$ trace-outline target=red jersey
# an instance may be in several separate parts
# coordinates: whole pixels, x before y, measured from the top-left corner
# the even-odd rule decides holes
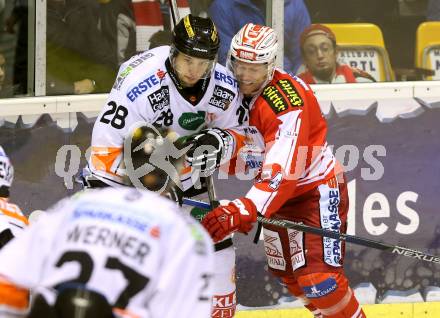
[[[320,80],[313,76],[312,71],[308,70],[298,75],[298,77],[302,79],[305,83],[310,84],[335,83],[346,83],[369,82],[376,82],[376,80],[368,73],[359,69],[351,67],[347,65],[343,64],[338,64],[333,78],[331,81],[327,82]]]
[[[287,201],[300,195],[324,183],[335,175],[335,166],[336,160],[326,142],[327,124],[312,89],[300,79],[277,69],[271,81],[259,96],[255,98],[250,110],[250,126],[255,126],[263,137],[265,145],[265,154],[262,168],[253,186],[246,196],[256,204],[257,210],[267,216],[271,215],[287,205]]]

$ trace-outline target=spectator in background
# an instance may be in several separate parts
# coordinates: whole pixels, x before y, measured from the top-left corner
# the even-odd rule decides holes
[[[339,83],[372,82],[376,82],[374,78],[366,72],[337,62],[337,54],[338,52],[335,35],[330,28],[320,24],[313,24],[304,30],[300,38],[300,44],[302,56],[306,67],[306,71],[298,75],[302,79],[308,84]]]
[[[0,98],[12,97],[13,96],[13,92],[12,87],[10,82],[6,77],[6,60],[5,56],[1,53],[0,54]]]
[[[209,7],[212,2],[212,0],[189,0],[190,10],[191,10],[191,14],[196,16],[207,17],[208,15],[208,13],[207,12]]]
[[[0,55],[0,90],[2,90],[4,86],[5,80],[5,70],[6,60],[3,54],[1,52]]]
[[[116,54],[115,48],[103,35],[98,28],[98,16],[99,2],[87,0],[48,0],[47,5],[47,76],[46,91],[48,95],[71,94],[102,93],[109,92],[113,83],[113,79],[117,73]]]
[[[28,85],[27,81],[28,75],[28,60],[27,62],[28,54],[28,0],[15,0],[13,9],[10,16],[5,21],[5,31],[12,34],[17,33],[17,40],[15,50],[15,56],[13,70],[14,68],[14,75],[13,80],[14,90],[13,94],[17,94],[20,95],[28,93]]]
[[[149,48],[150,50],[156,47],[167,45],[171,45],[172,41],[172,32],[169,30],[159,30],[150,37],[149,42]]]
[[[427,7],[426,16],[427,21],[440,21],[440,0],[429,0]]]
[[[113,58],[115,66],[118,68],[123,62],[127,60],[136,53],[136,27],[131,0],[97,0],[99,4],[99,28],[107,42],[112,46],[111,50],[114,54]]]
[[[228,49],[232,38],[240,29],[244,25],[251,22],[256,24],[265,25],[266,15],[266,0],[214,0],[208,10],[209,15],[217,26],[221,41],[219,53],[219,62],[224,65],[226,61]],[[310,19],[308,11],[303,0],[284,0],[284,21],[285,25],[284,34],[284,69],[288,72],[295,74],[302,62],[300,49],[298,45],[299,41],[300,35],[305,28],[310,25]]]

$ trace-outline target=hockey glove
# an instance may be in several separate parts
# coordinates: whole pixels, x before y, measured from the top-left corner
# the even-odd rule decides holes
[[[202,176],[209,176],[222,164],[224,159],[228,160],[231,156],[234,140],[233,136],[228,131],[217,128],[203,130],[197,134],[188,139],[188,143],[192,144],[192,146],[186,155],[186,160],[193,169],[198,170],[202,173]]]
[[[255,204],[249,198],[241,198],[230,202],[226,205],[221,205],[209,212],[203,219],[201,223],[210,234],[215,243],[223,239],[228,235],[236,231],[246,233],[250,231],[257,219],[257,212]]]

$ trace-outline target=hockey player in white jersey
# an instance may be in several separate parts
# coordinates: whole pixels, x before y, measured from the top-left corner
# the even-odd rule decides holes
[[[141,121],[152,124],[156,127],[169,128],[180,136],[190,136],[208,127],[210,132],[192,140],[197,144],[211,146],[211,160],[196,164],[202,173],[206,173],[234,156],[236,152],[246,141],[245,134],[250,133],[243,125],[247,125],[248,110],[246,105],[239,102],[236,80],[230,71],[216,62],[219,40],[215,26],[211,20],[188,15],[177,24],[173,31],[173,42],[171,46],[162,46],[137,55],[122,65],[106,104],[98,117],[93,130],[91,156],[88,164],[93,177],[87,180],[91,186],[115,185],[123,183],[125,171],[123,163],[122,142],[127,132],[134,123]],[[236,304],[235,289],[235,254],[230,237],[216,244],[218,272],[215,276],[215,289],[213,317],[229,318],[234,316]],[[186,197],[194,194],[191,177],[191,167],[187,167],[180,176]],[[193,153],[189,153],[189,161],[191,165]]]
[[[199,223],[179,209],[175,203],[152,191],[141,190],[131,187],[119,187],[90,190],[59,202],[41,219],[4,247],[0,254],[0,317],[26,315],[28,304],[28,289],[32,290],[34,301],[28,317],[55,317],[70,318],[101,317],[186,318],[195,317],[204,318],[209,317],[211,309],[212,287],[211,279],[214,266],[213,243]],[[147,162],[152,152],[165,142],[149,126],[136,129],[130,144],[133,151],[131,161],[135,172]],[[159,168],[138,179],[147,188],[155,188],[167,180]]]
[[[239,104],[237,86],[237,82],[230,71],[216,62],[219,40],[215,26],[209,18],[203,18],[187,15],[176,26],[173,31],[173,42],[171,46],[161,46],[135,56],[122,65],[107,101],[96,121],[93,130],[91,156],[88,164],[93,175],[108,185],[122,184],[124,176],[122,146],[123,141],[131,126],[138,122],[145,122],[159,128],[163,127],[172,130],[180,136],[189,136],[205,128],[217,128],[210,131],[214,138],[212,144],[225,160],[233,155],[235,150],[244,142],[243,125],[247,123],[247,108]],[[182,179],[186,190],[186,179]]]
[[[28,220],[17,205],[9,201],[10,189],[14,176],[14,170],[10,160],[1,146],[0,147],[0,249],[13,238],[19,235],[28,224]]]

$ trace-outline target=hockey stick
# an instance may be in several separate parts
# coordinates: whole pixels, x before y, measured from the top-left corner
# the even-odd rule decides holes
[[[177,5],[176,0],[170,0],[168,1],[171,13],[171,17],[173,25],[171,26],[174,27],[175,27],[180,20],[179,12],[178,9]]]
[[[215,208],[219,206],[219,202],[217,198],[213,181],[213,176],[211,175],[207,177],[206,178],[206,182],[208,195],[210,203],[211,208],[209,209]]]
[[[416,259],[419,260],[437,264],[440,264],[440,257],[404,247],[393,245],[372,240],[351,235],[332,231],[320,228],[314,227],[291,221],[278,219],[266,218],[258,215],[257,220],[262,223],[267,224],[274,225],[279,227],[292,229],[321,236],[340,240],[358,245],[369,247]],[[183,202],[184,204],[201,208],[211,210],[212,206],[208,203],[192,199],[184,198]],[[208,196],[212,189],[208,185]]]

